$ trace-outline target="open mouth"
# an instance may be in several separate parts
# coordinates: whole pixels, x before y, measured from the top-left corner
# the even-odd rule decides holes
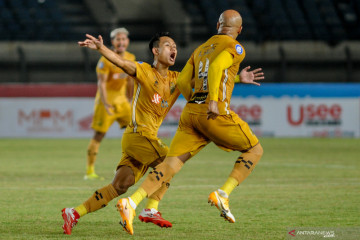
[[[174,62],[175,60],[176,53],[175,55],[175,53],[171,53],[170,57],[170,61]]]

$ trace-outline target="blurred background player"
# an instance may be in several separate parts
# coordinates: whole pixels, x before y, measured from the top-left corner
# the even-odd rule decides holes
[[[251,172],[262,156],[263,150],[257,138],[253,133],[247,123],[242,120],[239,116],[230,109],[230,102],[235,80],[239,67],[245,56],[245,51],[236,39],[242,30],[242,18],[236,10],[227,10],[220,15],[217,25],[218,34],[213,36],[195,50],[178,78],[178,86],[181,92],[188,101],[181,115],[178,129],[172,141],[169,152],[165,160],[156,167],[156,171],[151,172],[137,191],[129,198],[124,198],[119,200],[125,207],[121,208],[122,220],[127,228],[133,229],[131,217],[135,214],[135,208],[143,199],[159,189],[164,181],[169,181],[182,167],[185,162],[196,154],[208,144],[212,142],[225,151],[239,151],[243,154],[236,160],[233,170],[223,186],[210,194],[208,201],[219,209],[222,217],[232,223],[236,221],[230,211],[228,198],[233,189],[243,181]],[[239,75],[240,82],[258,85],[254,80],[264,79],[260,68],[253,71],[248,71],[250,67],[245,67]],[[191,81],[195,78],[195,86],[193,93]]]
[[[63,230],[67,234],[71,234],[72,229],[80,217],[104,207],[113,199],[126,192],[128,188],[138,182],[150,166],[156,172],[156,168],[164,159],[168,152],[168,148],[157,136],[158,130],[165,117],[179,96],[180,93],[176,86],[176,80],[180,72],[170,71],[169,67],[174,65],[176,60],[177,52],[176,44],[166,31],[154,35],[149,44],[149,48],[153,55],[153,65],[142,62],[136,62],[125,60],[104,46],[101,35],[98,39],[88,34],[87,39],[78,45],[98,51],[113,63],[120,67],[127,73],[134,78],[136,84],[134,92],[131,123],[128,125],[122,138],[122,157],[117,167],[117,171],[112,183],[98,190],[87,200],[82,204],[74,208],[64,208],[61,213],[64,220]],[[159,202],[162,198],[169,186],[169,182],[163,182],[162,187],[149,196],[149,200],[145,208],[140,215],[139,219],[144,222],[151,222],[161,227],[172,227],[171,223],[162,218],[161,213],[157,210]],[[119,201],[117,207],[120,212],[124,208],[131,208]],[[127,228],[127,222],[120,222],[125,230],[132,234],[132,229]]]
[[[120,68],[119,68],[102,56],[99,60],[96,69],[98,84],[98,88],[95,100],[94,113],[92,123],[92,127],[94,130],[94,135],[89,144],[87,155],[87,165],[85,179],[104,179],[95,173],[95,163],[100,144],[106,133],[116,119],[121,129],[124,128],[129,124],[131,116],[130,103],[128,102],[132,100],[133,84],[133,80]],[[126,28],[116,28],[110,34],[112,47],[113,51],[126,60],[135,61],[135,56],[127,51],[130,41],[128,37],[129,33]]]

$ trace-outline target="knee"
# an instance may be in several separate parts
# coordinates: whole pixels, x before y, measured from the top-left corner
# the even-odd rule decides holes
[[[184,164],[184,163],[180,158],[176,157],[167,157],[164,161],[163,163],[167,165],[169,170],[171,169],[173,173],[172,175],[174,175],[180,171]]]
[[[256,146],[251,149],[250,148],[250,152],[256,155],[260,158],[262,157],[263,153],[263,149],[260,143],[259,142]]]
[[[93,139],[97,141],[97,142],[101,142],[105,135],[105,133],[96,131],[93,137]]]
[[[121,195],[127,192],[128,188],[135,184],[135,180],[133,176],[131,176],[126,177],[128,178],[122,179],[122,181],[113,181],[113,183],[112,184],[115,189],[119,195]]]

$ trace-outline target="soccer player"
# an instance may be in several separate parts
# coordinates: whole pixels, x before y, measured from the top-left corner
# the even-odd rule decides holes
[[[92,127],[94,130],[94,135],[89,144],[87,154],[87,167],[84,179],[103,179],[95,173],[95,166],[96,157],[100,144],[106,133],[115,120],[117,121],[121,128],[125,128],[130,122],[130,102],[133,85],[132,79],[122,70],[102,56],[99,60],[96,68],[98,83],[98,88],[95,100],[94,113],[92,123]],[[135,61],[135,56],[132,54],[126,51],[129,44],[128,31],[124,28],[118,28],[113,30],[110,34],[113,51],[124,59],[132,61]]]
[[[180,94],[176,86],[176,82],[179,72],[170,71],[169,67],[174,65],[177,54],[177,49],[174,40],[170,37],[168,33],[159,33],[154,36],[149,43],[149,47],[154,57],[154,61],[152,66],[146,63],[129,61],[124,59],[114,52],[104,46],[101,35],[98,39],[88,34],[87,39],[78,45],[96,50],[121,69],[135,80],[134,94],[132,105],[131,121],[122,137],[122,157],[117,167],[117,171],[112,183],[98,190],[87,200],[82,204],[74,208],[64,208],[61,213],[64,220],[63,230],[67,234],[71,234],[72,227],[78,222],[78,219],[88,213],[93,212],[104,207],[113,199],[126,192],[128,188],[136,183],[146,172],[149,167],[153,168],[163,161],[168,151],[168,147],[157,137],[157,131],[166,115]],[[171,223],[163,219],[158,209],[158,205],[169,186],[169,182],[164,182],[157,192],[151,195],[145,209],[140,214],[139,219],[144,222],[152,222],[161,227],[172,227]],[[122,202],[118,202],[116,206],[120,210],[129,206],[123,205]],[[123,226],[128,223],[122,223]]]
[[[209,195],[208,201],[219,209],[223,218],[232,223],[236,220],[229,210],[229,195],[251,172],[260,159],[263,153],[260,143],[247,124],[239,116],[229,109],[231,96],[239,66],[245,56],[245,51],[241,44],[236,40],[242,29],[242,18],[236,10],[227,10],[221,14],[217,24],[218,34],[213,36],[195,50],[178,78],[178,87],[188,102],[184,108],[180,120],[178,129],[172,141],[169,152],[165,160],[152,171],[134,194],[129,198],[125,198],[118,200],[124,207],[120,208],[124,228],[129,232],[133,232],[132,223],[136,207],[146,196],[150,196],[165,182],[169,181],[182,167],[184,163],[212,141],[219,147],[226,151],[236,150],[242,153],[236,161],[233,169],[225,183],[221,188],[216,190]],[[241,82],[259,85],[256,81],[264,78],[260,68],[249,72],[247,67],[241,71],[239,78]],[[193,93],[190,83],[193,78],[195,79],[195,87]]]

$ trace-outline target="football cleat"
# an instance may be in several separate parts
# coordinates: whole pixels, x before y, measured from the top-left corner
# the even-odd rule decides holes
[[[135,212],[135,210],[131,205],[129,201],[129,198],[121,198],[116,205],[117,209],[120,213],[121,217],[120,223],[125,231],[132,235],[133,235],[134,231],[133,230],[133,220],[136,215]]]
[[[73,208],[65,208],[63,209],[62,210],[62,218],[63,216],[64,223],[62,227],[64,231],[64,235],[65,234],[71,235],[72,228],[76,225],[80,216],[77,211]]]
[[[221,213],[220,216],[231,223],[234,223],[235,221],[235,217],[231,214],[229,206],[229,200],[227,196],[221,196],[221,193],[220,195],[219,190],[218,190],[211,193],[208,198],[208,203],[210,203],[212,207],[213,206],[215,205]]]
[[[172,224],[168,221],[162,218],[161,213],[155,209],[153,208],[149,209],[143,209],[140,215],[139,216],[140,221],[146,223],[151,222],[163,228],[163,227],[170,228],[172,227]]]
[[[95,173],[90,173],[92,174],[88,174],[84,176],[84,180],[104,180],[104,177],[101,177],[99,176]]]

